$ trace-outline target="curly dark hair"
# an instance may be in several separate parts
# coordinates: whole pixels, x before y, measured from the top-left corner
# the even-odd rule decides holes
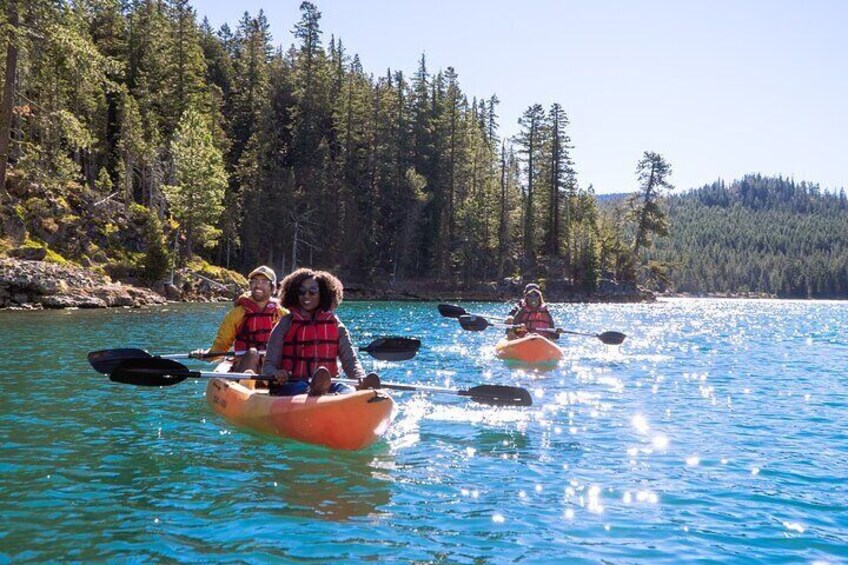
[[[289,309],[299,305],[299,299],[298,292],[303,282],[310,278],[314,278],[318,284],[320,292],[319,309],[325,311],[335,310],[341,303],[343,298],[343,285],[338,278],[326,271],[316,271],[306,268],[301,268],[289,274],[282,280],[280,293],[282,305]]]

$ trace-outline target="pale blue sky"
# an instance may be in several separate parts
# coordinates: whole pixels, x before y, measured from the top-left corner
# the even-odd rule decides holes
[[[826,189],[848,188],[848,1],[834,0],[644,1],[464,0],[319,0],[325,46],[332,34],[341,37],[349,52],[358,53],[367,72],[383,75],[388,67],[412,75],[423,51],[431,71],[453,66],[458,72],[461,88],[471,97],[498,94],[501,134],[515,134],[519,115],[531,104],[560,102],[570,117],[576,169],[582,187],[592,183],[599,194],[635,190],[635,164],[645,150],[660,152],[673,165],[672,181],[680,191],[719,179],[732,180],[752,171],[818,182]],[[227,21],[233,29],[244,11],[265,10],[276,45],[293,43],[292,29],[299,18],[300,0],[266,1],[193,0],[200,18],[207,16],[215,29]]]

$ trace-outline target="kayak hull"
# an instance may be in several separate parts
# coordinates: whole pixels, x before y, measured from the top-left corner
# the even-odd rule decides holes
[[[496,356],[500,359],[530,364],[554,364],[563,358],[563,350],[556,344],[542,336],[535,334],[529,334],[524,337],[512,340],[502,339],[495,347]]]
[[[213,378],[207,385],[206,394],[207,401],[215,412],[234,425],[258,433],[341,450],[359,450],[371,445],[386,432],[390,424],[394,403],[393,399],[383,391],[370,390],[353,392],[348,394],[330,394],[316,397],[307,395],[285,396],[269,396],[266,390],[251,390],[235,381]]]

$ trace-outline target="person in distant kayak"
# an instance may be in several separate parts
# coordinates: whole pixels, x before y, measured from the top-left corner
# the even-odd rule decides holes
[[[301,268],[286,276],[281,285],[282,305],[290,311],[274,328],[269,339],[266,360],[261,374],[272,378],[270,394],[285,396],[307,393],[314,396],[330,393],[352,392],[352,388],[344,384],[331,382],[339,374],[338,361],[349,377],[361,380],[359,388],[379,388],[379,377],[373,373],[366,375],[358,359],[346,327],[341,323],[335,313],[343,298],[343,286],[340,280],[328,272]]]
[[[549,339],[558,339],[559,335],[555,332],[539,331],[547,329],[555,329],[555,323],[544,301],[539,284],[531,283],[525,286],[523,297],[510,313],[505,322],[509,325],[514,325],[519,327],[510,328],[507,332],[507,339],[514,339],[522,337],[528,333],[539,333]]]
[[[220,326],[212,346],[208,351],[213,352],[226,352],[234,346],[235,358],[231,371],[259,373],[269,337],[273,328],[282,317],[288,313],[274,296],[277,281],[275,272],[269,267],[263,265],[254,269],[248,276],[250,289],[236,300],[234,308],[226,315]],[[208,350],[198,349],[189,354],[193,358],[201,358]],[[255,388],[255,381],[246,380],[242,383],[249,388]]]

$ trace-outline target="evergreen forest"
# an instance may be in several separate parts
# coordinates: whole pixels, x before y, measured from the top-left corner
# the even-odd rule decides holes
[[[14,237],[50,247],[51,254],[86,266],[106,262],[107,271],[157,280],[172,268],[198,259],[244,272],[263,262],[282,272],[304,265],[330,269],[353,280],[432,280],[458,284],[516,276],[557,278],[589,292],[604,278],[633,281],[639,275],[638,262],[664,225],[659,201],[672,168],[658,152],[635,155],[634,195],[626,214],[601,215],[591,186],[581,186],[575,173],[568,117],[564,106],[530,103],[520,119],[517,136],[500,136],[497,95],[465,93],[455,68],[431,69],[423,53],[410,72],[393,68],[374,73],[338,38],[320,29],[321,14],[313,3],[302,2],[290,47],[274,43],[264,13],[246,14],[237,22],[214,29],[184,0],[3,0],[2,4],[2,101],[0,105],[0,199],[16,212],[4,220],[3,246],[15,246]],[[142,243],[120,239],[135,223],[141,223]],[[94,208],[111,210],[114,221],[93,220]],[[85,202],[86,214],[69,212],[66,203]]]
[[[771,295],[783,298],[848,298],[848,200],[843,188],[838,193],[824,192],[815,184],[758,175],[750,175],[729,184],[721,181],[666,199],[670,228],[668,238],[658,238],[647,258],[650,263],[663,265],[665,287],[678,292],[701,293],[750,293]]]
[[[672,196],[672,166],[656,151],[635,155],[632,192],[619,199],[600,199],[577,179],[567,108],[556,102],[548,108],[529,100],[514,136],[501,135],[497,94],[464,92],[456,68],[431,69],[424,53],[409,68],[373,71],[338,37],[323,30],[317,5],[303,1],[290,46],[275,42],[264,14],[245,13],[239,21],[214,29],[184,0],[1,0],[0,19],[0,255],[38,246],[48,261],[62,261],[101,270],[120,279],[162,281],[176,268],[216,265],[244,272],[263,262],[283,274],[300,265],[328,269],[349,281],[434,281],[454,286],[514,277],[554,280],[576,290],[593,292],[605,279],[691,293],[752,293],[791,297],[848,297],[848,216],[845,194],[823,192],[816,184],[754,175]]]

